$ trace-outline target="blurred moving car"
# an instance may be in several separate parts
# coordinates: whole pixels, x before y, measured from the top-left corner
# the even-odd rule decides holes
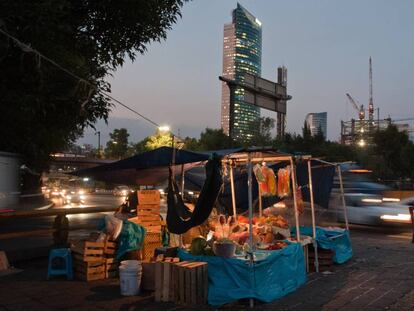
[[[384,201],[382,196],[378,195],[362,193],[346,193],[345,197],[348,219],[349,223],[365,225],[396,225],[407,224],[411,222],[408,206],[395,203],[391,204]],[[345,216],[340,204],[338,202],[337,215],[338,221],[345,222]]]
[[[85,204],[86,195],[84,189],[69,188],[71,189],[68,189],[63,197],[64,201],[64,204],[73,204],[71,203],[78,204]]]
[[[122,185],[114,188],[113,193],[114,196],[126,196],[130,193],[134,191],[127,186]]]

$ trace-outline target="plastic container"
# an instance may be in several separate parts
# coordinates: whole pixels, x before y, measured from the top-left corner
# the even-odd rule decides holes
[[[126,296],[131,296],[139,294],[141,285],[142,271],[142,266],[140,261],[136,260],[126,260],[121,262],[119,269],[120,283],[120,289],[121,295]]]
[[[216,256],[218,256],[226,258],[231,258],[235,256],[236,246],[234,243],[224,242],[225,243],[215,241],[213,244],[213,251]]]

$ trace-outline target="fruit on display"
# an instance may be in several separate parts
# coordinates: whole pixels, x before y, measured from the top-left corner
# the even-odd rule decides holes
[[[201,236],[194,238],[191,243],[190,252],[193,255],[204,255],[204,252],[207,246],[207,242],[205,238]]]

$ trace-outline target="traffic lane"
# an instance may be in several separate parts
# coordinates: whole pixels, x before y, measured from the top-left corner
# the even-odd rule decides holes
[[[54,204],[54,208],[68,208],[72,206],[75,207],[82,207],[105,206],[119,206],[125,201],[125,197],[119,196],[108,195],[100,194],[85,194],[84,203],[80,204],[76,203],[66,204],[65,203],[62,197],[58,198],[53,198],[52,201]]]

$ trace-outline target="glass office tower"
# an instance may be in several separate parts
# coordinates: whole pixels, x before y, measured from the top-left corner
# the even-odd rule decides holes
[[[241,5],[237,3],[237,8],[232,11],[232,23],[224,25],[223,54],[223,76],[232,79],[239,81],[243,81],[245,72],[260,76],[261,72],[262,29],[260,21],[256,18]],[[233,116],[231,119],[230,94],[230,89],[223,81],[222,88],[221,119],[221,125],[224,132],[229,135],[238,140],[249,141],[258,130],[258,121],[260,117],[260,108],[244,103],[244,91],[238,87],[234,91],[234,99]]]
[[[306,117],[305,121],[310,130],[312,136],[318,135],[319,131],[321,131],[326,140],[327,137],[327,112],[322,112],[318,113],[309,113]]]

